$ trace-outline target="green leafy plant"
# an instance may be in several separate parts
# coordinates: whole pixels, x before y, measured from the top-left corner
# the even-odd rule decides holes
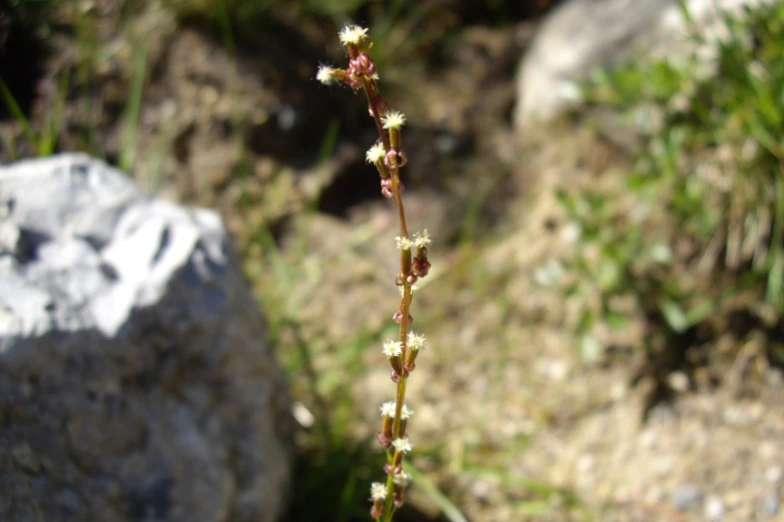
[[[633,167],[621,186],[563,191],[558,195],[572,222],[576,256],[567,269],[572,277],[566,291],[581,296],[585,306],[578,326],[586,353],[594,353],[597,343],[592,333],[597,323],[622,329],[632,315],[644,314],[650,338],[682,333],[710,319],[740,308],[752,316],[764,307],[777,322],[784,303],[784,66],[784,5],[751,8],[738,17],[725,16],[726,36],[710,42],[695,33],[695,46],[701,50],[679,64],[669,60],[639,61],[611,70],[597,72],[584,92],[589,115],[592,107],[611,108],[622,128],[638,136],[638,148],[632,153]],[[705,60],[706,49],[713,58]]]
[[[386,450],[387,462],[384,468],[387,478],[385,483],[375,482],[371,485],[372,517],[378,521],[389,522],[398,508],[405,502],[407,489],[412,476],[403,470],[404,457],[414,448],[407,435],[408,420],[413,413],[405,403],[408,378],[415,368],[418,354],[425,348],[426,338],[411,331],[412,317],[410,313],[416,281],[428,275],[431,264],[428,259],[428,248],[431,242],[426,230],[411,237],[409,235],[402,195],[405,188],[400,179],[400,170],[407,162],[401,135],[406,119],[402,113],[391,109],[379,90],[376,66],[369,54],[373,46],[367,39],[367,29],[356,26],[347,26],[340,33],[340,39],[348,54],[349,64],[345,70],[321,65],[316,78],[324,84],[342,83],[355,90],[362,90],[368,101],[368,110],[375,123],[380,139],[367,151],[366,160],[375,166],[380,176],[381,193],[394,201],[397,209],[400,233],[395,239],[399,253],[400,269],[395,280],[400,290],[399,307],[392,320],[399,324],[398,340],[388,339],[383,344],[383,352],[392,367],[391,379],[396,385],[395,401],[386,402],[380,407],[383,421],[378,440]]]

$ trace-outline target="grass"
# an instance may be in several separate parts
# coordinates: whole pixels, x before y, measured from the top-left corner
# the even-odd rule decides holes
[[[784,196],[784,141],[784,66],[779,58],[784,50],[784,7],[777,5],[749,9],[741,16],[724,18],[729,35],[714,43],[698,40],[716,54],[714,68],[695,55],[678,64],[671,60],[640,60],[606,71],[597,71],[584,93],[589,109],[579,116],[590,123],[592,107],[613,109],[615,125],[639,137],[639,148],[630,151],[630,170],[621,184],[565,190],[560,195],[562,205],[580,233],[564,287],[567,297],[575,296],[587,304],[577,328],[586,343],[596,343],[594,333],[598,324],[619,331],[642,316],[645,326],[645,342],[659,362],[681,360],[681,341],[699,335],[723,334],[728,317],[739,313],[747,317],[746,331],[769,321],[757,317],[760,310],[771,309],[778,318],[784,305]],[[775,329],[778,319],[762,328]]]
[[[35,156],[49,156],[55,152],[57,139],[62,121],[62,116],[69,85],[70,71],[67,70],[62,76],[59,84],[58,95],[51,110],[47,111],[44,119],[39,129],[35,129],[17,102],[4,80],[0,77],[0,97],[13,117],[23,130],[23,134],[33,149]],[[11,160],[18,159],[19,155],[18,145],[14,134],[10,134],[6,145]]]
[[[133,71],[128,99],[122,120],[122,144],[119,162],[119,166],[122,171],[129,173],[134,172],[136,164],[137,148],[137,132],[139,121],[147,61],[147,44],[139,41],[133,60]]]

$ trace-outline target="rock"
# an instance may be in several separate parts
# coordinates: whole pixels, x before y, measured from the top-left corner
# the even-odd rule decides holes
[[[544,21],[521,65],[518,81],[518,100],[514,116],[516,128],[525,130],[535,123],[552,119],[580,97],[575,81],[585,80],[594,68],[612,65],[628,58],[635,52],[651,53],[677,60],[694,51],[694,47],[687,44],[687,25],[684,20],[677,0],[572,0],[564,3]],[[777,0],[687,0],[689,12],[699,28],[710,34],[721,33],[718,14],[721,10],[736,11],[744,6],[773,2]]]
[[[720,497],[712,495],[705,501],[705,516],[707,520],[716,521],[721,520],[727,512],[726,507]]]
[[[672,496],[672,502],[674,507],[680,511],[686,511],[690,509],[701,502],[703,498],[703,493],[701,487],[695,484],[682,484],[675,489]]]
[[[10,522],[38,520],[165,521],[177,522],[275,521],[283,512],[290,476],[292,428],[284,378],[266,346],[264,327],[217,214],[146,198],[125,176],[99,161],[77,153],[0,167],[0,430],[0,520]]]

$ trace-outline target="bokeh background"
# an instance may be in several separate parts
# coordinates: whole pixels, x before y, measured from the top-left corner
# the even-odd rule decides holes
[[[3,162],[66,151],[85,151],[118,166],[152,195],[218,210],[228,225],[268,326],[271,344],[288,377],[299,431],[297,464],[288,522],[368,520],[368,485],[382,476],[383,453],[375,442],[379,405],[394,393],[380,343],[394,332],[396,212],[380,194],[377,173],[364,163],[364,152],[377,138],[362,95],[314,81],[318,64],[344,65],[345,57],[336,34],[348,22],[367,26],[386,99],[409,118],[403,140],[410,161],[404,172],[410,229],[428,229],[433,237],[431,276],[422,281],[413,306],[415,327],[431,341],[409,383],[415,488],[400,521],[643,520],[780,520],[784,454],[782,303],[784,288],[784,8],[776,2],[734,11],[731,16],[703,16],[706,3],[545,0],[12,0],[0,8],[0,156]]]

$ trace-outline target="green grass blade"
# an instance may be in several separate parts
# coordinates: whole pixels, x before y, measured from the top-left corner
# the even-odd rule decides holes
[[[67,97],[70,80],[70,69],[66,69],[60,81],[57,98],[54,105],[53,111],[47,122],[45,127],[46,131],[44,136],[39,140],[38,151],[38,156],[51,156],[54,152],[60,130],[65,103]]]
[[[23,128],[24,132],[31,144],[36,145],[38,140],[34,131],[24,113],[11,92],[1,77],[0,79],[0,95],[12,115]]]
[[[771,245],[772,262],[768,278],[767,293],[767,300],[776,306],[780,308],[782,304],[782,294],[784,294],[784,250],[782,247],[782,240],[784,237],[784,171],[775,179],[776,195],[774,206],[775,215],[774,224],[773,239]]]
[[[137,134],[146,69],[147,55],[147,44],[143,43],[139,51],[134,55],[134,68],[130,94],[123,119],[123,130],[124,128],[122,148],[119,165],[121,170],[127,173],[131,173],[134,167],[136,159]]]

